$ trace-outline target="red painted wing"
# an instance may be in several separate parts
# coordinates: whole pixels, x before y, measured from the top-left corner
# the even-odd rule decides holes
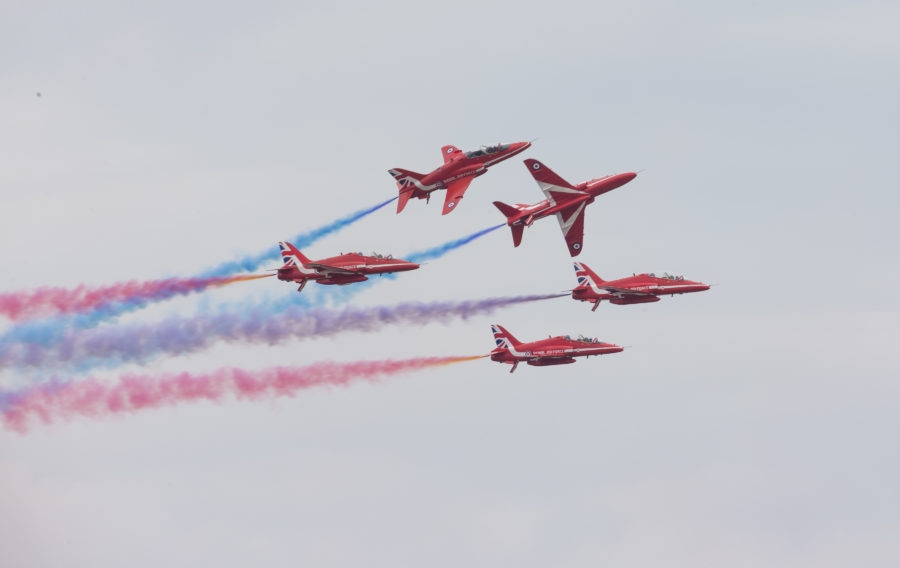
[[[445,201],[442,214],[445,215],[451,212],[459,203],[474,177],[469,176],[450,183],[447,187]]]
[[[441,148],[444,163],[446,163],[461,155],[462,153],[459,149],[452,145],[448,145]]]
[[[326,274],[347,275],[358,274],[357,272],[339,267],[337,267],[319,263],[310,263],[305,266],[315,269],[318,272]]]
[[[560,188],[574,189],[574,187],[565,180],[559,176],[544,164],[534,159],[526,159],[524,162],[530,173],[543,189],[544,185],[562,187]]]
[[[556,174],[545,165],[533,159],[526,159],[525,163],[534,178],[546,196],[549,202],[554,205],[563,205],[567,202],[585,198],[589,196],[586,192],[580,191]]]
[[[614,287],[612,286],[601,286],[601,287],[610,293],[623,297],[628,296],[642,297],[653,296],[650,293],[631,289]]]
[[[570,256],[574,257],[580,254],[582,247],[584,224],[584,213],[585,203],[582,202],[562,210],[556,214],[559,223],[570,252]]]

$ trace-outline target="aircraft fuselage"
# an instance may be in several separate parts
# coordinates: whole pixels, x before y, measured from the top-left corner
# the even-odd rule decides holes
[[[622,186],[636,177],[635,173],[623,173],[587,181],[574,186],[576,190],[584,192],[585,196],[554,205],[547,199],[531,205],[519,204],[514,207],[521,212],[514,217],[508,218],[507,223],[510,227],[519,225],[530,226],[535,220],[550,216],[581,203],[588,204],[592,203],[596,197]]]

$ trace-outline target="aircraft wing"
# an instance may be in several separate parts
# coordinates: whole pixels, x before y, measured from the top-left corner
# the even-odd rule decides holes
[[[611,294],[618,296],[620,298],[626,299],[630,297],[633,298],[642,298],[654,295],[650,293],[631,289],[608,286],[601,286],[599,287],[604,289]]]
[[[458,156],[462,153],[459,149],[452,145],[448,145],[441,148],[442,152],[443,159],[445,164]]]
[[[545,165],[533,159],[528,159],[524,161],[531,174],[549,201],[552,205],[563,204],[568,201],[584,197],[588,195],[586,192],[580,191],[558,175]]]
[[[570,256],[576,256],[581,253],[584,227],[584,214],[585,202],[580,202],[570,207],[563,209],[556,214],[559,223],[570,252]]]
[[[338,267],[317,263],[310,263],[305,266],[315,269],[318,272],[327,274],[350,275],[358,274],[358,272]]]
[[[445,201],[442,214],[445,215],[451,212],[461,199],[474,178],[474,176],[467,176],[467,177],[451,182],[447,187]]]

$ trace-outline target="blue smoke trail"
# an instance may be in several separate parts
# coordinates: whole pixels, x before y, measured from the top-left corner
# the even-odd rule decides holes
[[[507,224],[503,223],[477,232],[462,238],[447,242],[441,245],[413,253],[403,259],[418,263],[437,258],[482,236],[498,229]]]
[[[94,327],[103,321],[143,307],[148,303],[144,301],[128,301],[126,302],[112,302],[103,304],[88,312],[52,317],[28,322],[11,327],[7,332],[0,336],[0,355],[12,344],[17,343],[51,344],[59,341],[67,329],[86,329]]]
[[[405,255],[401,255],[399,258],[413,262],[420,263],[438,258],[474,240],[506,225],[503,224],[481,230],[464,237],[450,241],[440,245]],[[364,291],[369,287],[384,279],[391,280],[398,278],[399,273],[387,273],[372,277],[367,281],[348,286],[328,286],[329,290],[321,292],[326,296],[322,303],[335,306],[343,304],[359,293]]]
[[[289,241],[301,250],[322,238],[335,232],[376,211],[394,201],[398,197],[393,197],[379,204],[356,212],[346,217],[336,220],[329,224],[296,236]],[[226,276],[244,271],[253,271],[266,262],[271,261],[273,257],[272,249],[270,248],[263,252],[248,255],[236,260],[224,262],[197,275],[199,277],[205,277]]]

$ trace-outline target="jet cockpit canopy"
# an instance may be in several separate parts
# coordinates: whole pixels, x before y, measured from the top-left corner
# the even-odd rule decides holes
[[[505,150],[509,148],[508,144],[496,143],[498,144],[490,146],[488,145],[482,145],[478,150],[467,152],[465,154],[467,158],[474,158],[495,153],[499,151]]]
[[[563,335],[562,338],[568,340],[577,341],[587,343],[601,343],[597,338],[590,338],[580,333],[577,338],[574,338],[570,335]]]
[[[677,276],[669,274],[664,272],[662,278],[663,278],[671,280],[684,280],[684,276],[682,275]]]
[[[649,273],[648,275],[649,277],[680,281],[685,279],[683,275],[675,276],[677,275],[671,275],[665,272],[660,276],[656,276],[655,273]]]

